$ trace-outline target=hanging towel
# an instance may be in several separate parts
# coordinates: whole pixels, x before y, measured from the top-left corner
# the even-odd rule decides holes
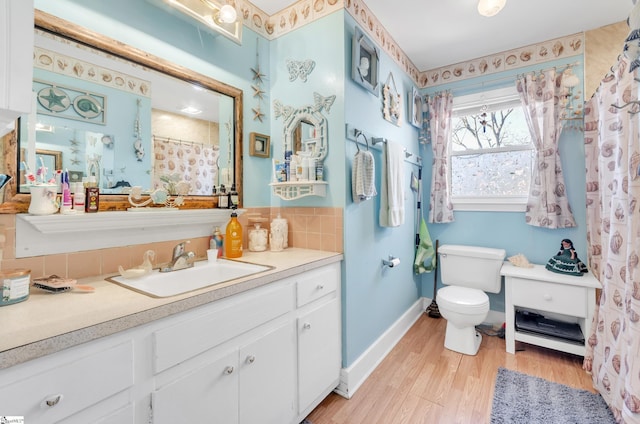
[[[381,180],[381,188],[380,205],[379,224],[383,227],[395,227],[404,224],[404,187],[403,183],[404,175],[404,148],[398,143],[387,139],[383,154]]]
[[[359,150],[354,157],[352,171],[352,195],[354,203],[359,203],[362,201],[370,199],[376,195],[377,193],[375,186],[375,164],[373,154],[369,151]]]
[[[434,247],[424,218],[421,218],[419,233],[419,243],[416,250],[416,254],[414,262],[414,273],[419,274],[429,272],[435,269],[436,263],[436,256]]]

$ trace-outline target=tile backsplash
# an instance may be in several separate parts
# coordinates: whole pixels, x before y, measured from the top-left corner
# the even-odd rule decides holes
[[[81,278],[99,275],[117,273],[119,264],[126,269],[141,263],[145,251],[151,249],[156,251],[156,264],[170,261],[173,246],[181,240],[158,242],[60,254],[53,251],[48,255],[17,259],[15,250],[16,226],[16,215],[0,214],[0,270],[23,268],[31,269],[32,279],[53,274],[71,278]],[[264,225],[267,229],[271,220],[279,214],[288,221],[288,239],[290,247],[295,247],[336,252],[343,252],[343,210],[339,208],[315,208],[311,207],[289,208],[264,208],[243,208],[247,211],[240,216],[239,220],[243,226],[244,249],[248,249],[247,235],[250,228],[247,216],[258,214],[269,221]],[[197,258],[204,258],[209,245],[209,237],[190,238],[189,250],[195,251]]]

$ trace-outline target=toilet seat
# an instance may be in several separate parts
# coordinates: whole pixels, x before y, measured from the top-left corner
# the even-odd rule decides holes
[[[487,312],[489,308],[489,299],[486,293],[482,290],[464,287],[454,286],[448,286],[442,288],[437,291],[437,299],[436,301],[441,309],[447,309],[460,314],[471,315],[480,313],[483,314]]]

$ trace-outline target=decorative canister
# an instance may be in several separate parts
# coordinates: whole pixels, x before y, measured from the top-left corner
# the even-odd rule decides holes
[[[267,248],[267,236],[268,236],[266,228],[261,228],[261,222],[254,222],[254,228],[248,231],[249,239],[249,250],[258,252],[261,251],[265,251]]]
[[[276,252],[284,250],[284,238],[282,234],[277,232],[274,233],[273,229],[272,229],[270,234],[269,235],[269,240],[270,250],[274,252]]]
[[[58,210],[59,204],[57,200],[57,186],[54,184],[39,184],[30,186],[31,199],[28,212],[33,215],[46,215],[55,214]]]
[[[8,305],[20,302],[25,300],[29,297],[30,289],[30,270],[26,269],[15,269],[13,270],[7,270],[0,272],[0,279],[2,283],[2,296],[0,300],[0,306]]]
[[[271,223],[270,244],[272,239],[274,239],[276,243],[281,245],[281,249],[274,249],[273,244],[270,250],[281,250],[288,247],[288,224],[286,219],[282,218],[279,213],[276,218],[273,219]]]

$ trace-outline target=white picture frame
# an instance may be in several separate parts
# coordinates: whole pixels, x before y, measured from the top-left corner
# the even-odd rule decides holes
[[[359,27],[356,27],[353,39],[352,48],[352,79],[357,83],[372,93],[377,97],[380,90],[379,73],[379,67],[380,57],[378,48],[373,43],[364,33]]]

